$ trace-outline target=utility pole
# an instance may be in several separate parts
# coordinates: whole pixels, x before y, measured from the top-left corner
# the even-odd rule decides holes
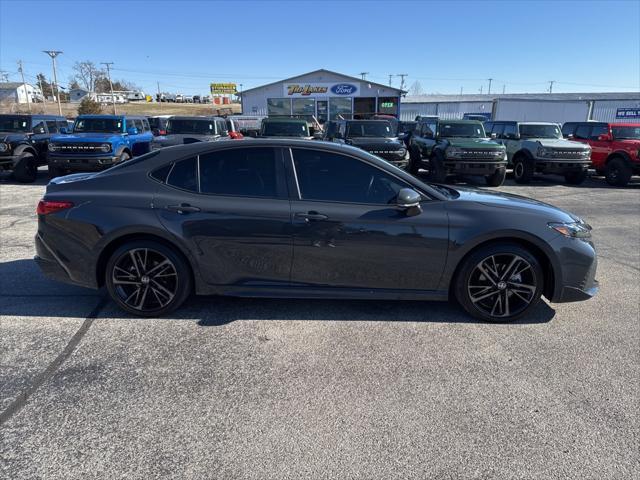
[[[400,89],[400,90],[404,90],[404,86],[405,84],[404,79],[409,75],[405,73],[401,74],[395,74],[401,78]]]
[[[160,103],[161,101],[161,95],[159,81],[157,83],[157,102]]]
[[[479,91],[480,94],[484,93],[483,92],[483,87],[481,84]]]
[[[362,80],[366,80],[366,75],[370,74],[368,73],[370,72],[360,72],[361,78]]]
[[[18,70],[21,75],[23,86],[27,100],[28,108],[30,114],[32,111],[31,106],[31,102],[29,96],[29,94],[25,80],[23,71],[22,60],[20,60],[16,63],[18,63]]]
[[[110,86],[111,93],[112,97],[113,107],[113,114],[115,115],[117,114],[116,109],[116,105],[115,96],[113,91],[113,87],[110,74],[110,69],[114,62],[101,62],[101,64],[105,65],[107,70],[107,74]]]
[[[460,89],[460,96],[464,95],[463,94],[463,86],[461,86]]]
[[[551,81],[549,81],[549,86],[548,93],[552,93],[553,89],[554,82],[555,83],[557,82],[553,80]]]
[[[488,94],[491,94],[491,87],[493,79],[491,78],[489,78],[488,81],[489,81],[488,90]]]
[[[56,58],[58,55],[64,53],[61,51],[50,50],[48,51],[42,51],[47,54],[51,57],[52,61],[54,78],[54,82],[56,87],[56,95],[59,113],[60,116],[62,116],[61,102],[60,97],[60,93],[59,86],[57,81]]]
[[[243,111],[243,94],[242,96],[243,88],[243,84],[241,83],[239,84],[240,88],[240,99],[241,113],[245,113]]]
[[[391,88],[392,84],[392,79],[393,75],[391,74],[389,74],[389,85]]]
[[[502,94],[504,95],[505,93],[506,86],[507,85],[503,84]]]

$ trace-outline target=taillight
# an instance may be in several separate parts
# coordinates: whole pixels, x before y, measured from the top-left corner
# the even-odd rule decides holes
[[[158,134],[163,136],[167,134],[167,131],[165,130],[160,130],[159,129]]]
[[[72,207],[75,205],[71,202],[65,201],[54,201],[40,200],[37,207],[36,212],[39,215],[45,215],[67,209]]]

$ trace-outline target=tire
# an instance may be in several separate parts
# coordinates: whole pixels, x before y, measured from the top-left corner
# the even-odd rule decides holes
[[[576,185],[582,184],[586,179],[588,175],[588,170],[581,170],[583,171],[566,173],[564,177],[567,184]]]
[[[65,170],[59,167],[50,164],[49,163],[48,168],[49,177],[52,179],[66,174]]]
[[[409,150],[410,154],[410,159],[408,169],[409,173],[415,176],[418,175],[421,162],[421,156],[420,152],[417,148],[413,147]]]
[[[169,313],[183,304],[192,291],[192,280],[190,268],[186,260],[172,248],[153,240],[140,240],[127,243],[119,247],[108,260],[105,271],[105,283],[110,296],[120,308],[135,315],[145,317],[158,317]],[[135,256],[136,262],[132,261]]]
[[[498,243],[479,248],[464,259],[454,280],[455,297],[467,313],[475,318],[489,322],[509,322],[521,317],[539,302],[544,286],[544,275],[538,259],[530,252],[517,244],[507,243]]]
[[[429,179],[436,183],[444,183],[446,180],[446,171],[443,160],[439,155],[435,154],[430,158],[429,167]]]
[[[37,178],[37,165],[35,156],[30,152],[23,152],[16,163],[13,171],[13,175],[16,180],[21,183],[33,183]]]
[[[119,164],[125,162],[131,158],[131,155],[125,151],[123,151],[119,156],[119,158],[117,164]]]
[[[622,187],[627,185],[631,179],[632,173],[631,167],[627,164],[623,158],[619,157],[615,157],[607,163],[605,171],[605,179],[609,185]]]
[[[534,162],[530,159],[523,156],[518,156],[513,161],[513,167],[514,179],[516,183],[523,184],[529,184],[534,175]]]
[[[503,184],[506,177],[506,167],[500,167],[491,175],[485,176],[485,179],[488,186],[495,187],[501,186]]]

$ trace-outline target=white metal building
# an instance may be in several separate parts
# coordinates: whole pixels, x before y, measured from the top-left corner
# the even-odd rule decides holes
[[[365,118],[375,113],[399,115],[400,94],[405,93],[399,89],[323,69],[314,71],[241,92],[243,115],[297,115],[314,116],[322,121],[341,115],[345,118]]]
[[[28,100],[34,103],[43,101],[43,97],[39,87],[28,84],[24,84],[20,82],[7,82],[5,83],[0,83],[0,101],[15,103],[27,103]],[[27,99],[27,95],[30,97]]]
[[[489,119],[523,121],[544,121],[562,123],[569,121],[584,121],[589,120],[619,122],[640,122],[640,92],[630,93],[569,93],[543,94],[449,95],[432,95],[410,96],[403,98],[400,107],[400,119],[405,120],[413,120],[418,115],[436,115],[444,119],[461,119],[466,114],[482,115]]]

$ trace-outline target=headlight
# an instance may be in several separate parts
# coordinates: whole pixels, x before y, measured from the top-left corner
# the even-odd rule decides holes
[[[549,227],[567,237],[578,238],[591,238],[591,231],[592,227],[584,222],[573,222],[571,223],[548,223]]]
[[[553,149],[545,147],[538,147],[537,152],[537,156],[540,157],[552,157],[553,155]]]
[[[9,145],[6,143],[0,143],[0,152],[5,152],[9,150]]]
[[[49,143],[48,145],[48,149],[50,152],[54,152],[58,150],[58,146],[53,143]]]
[[[111,144],[107,143],[103,143],[105,144],[102,144],[100,148],[101,148],[102,152],[109,152],[111,149]]]
[[[403,157],[406,155],[407,151],[405,148],[402,148],[398,150],[397,149],[396,153],[398,156]]]
[[[446,149],[446,157],[449,158],[461,158],[463,154],[463,150],[457,147],[450,147]]]

